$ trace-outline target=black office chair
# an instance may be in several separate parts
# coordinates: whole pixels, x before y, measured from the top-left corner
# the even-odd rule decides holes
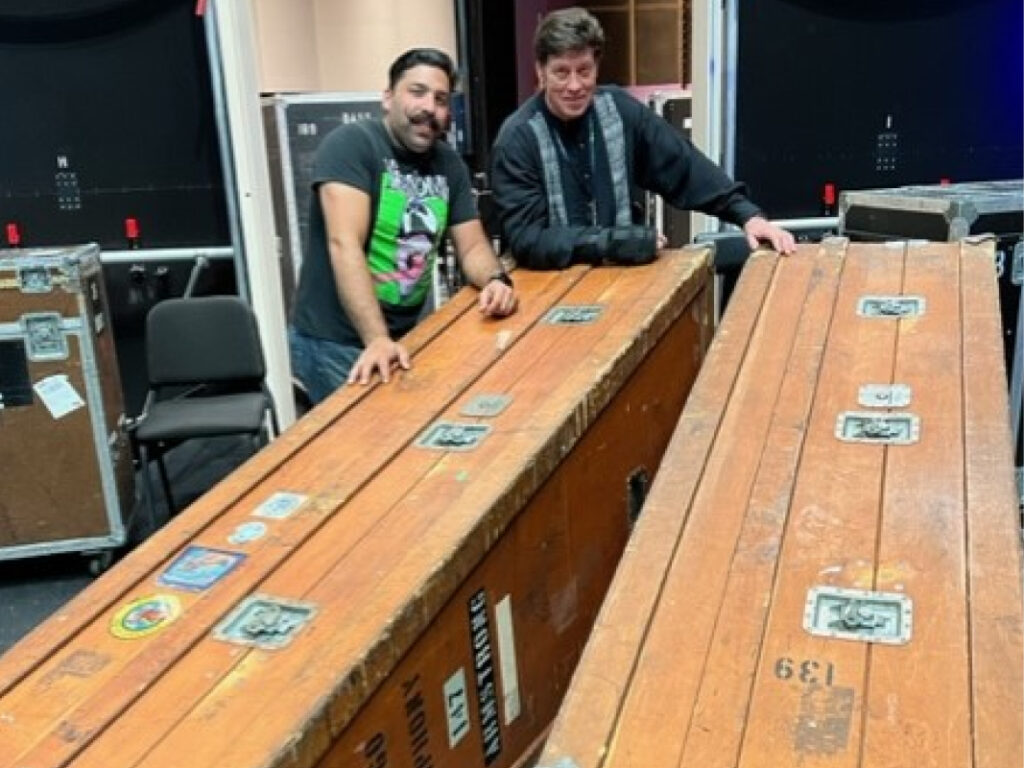
[[[143,489],[150,514],[156,519],[149,468],[150,461],[157,461],[164,493],[170,514],[176,511],[167,471],[163,458],[168,450],[189,439],[244,434],[252,435],[254,452],[263,444],[267,417],[274,436],[280,431],[273,400],[265,384],[265,365],[254,315],[246,303],[236,296],[207,296],[195,298],[164,300],[153,307],[146,319],[146,348],[149,388],[142,414],[133,423],[130,431],[142,471]]]

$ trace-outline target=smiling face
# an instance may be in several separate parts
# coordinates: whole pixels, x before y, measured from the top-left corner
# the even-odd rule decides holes
[[[383,106],[385,113],[385,123],[392,137],[410,151],[421,153],[428,151],[448,128],[451,91],[448,75],[440,68],[426,64],[420,64],[405,71],[392,88],[384,92]]]
[[[598,63],[593,50],[588,48],[548,57],[544,63],[536,65],[538,79],[545,94],[545,101],[552,114],[561,119],[566,121],[578,118],[585,113],[591,102],[596,88],[598,73]]]

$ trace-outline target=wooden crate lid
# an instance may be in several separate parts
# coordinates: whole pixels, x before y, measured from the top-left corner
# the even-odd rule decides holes
[[[997,295],[991,244],[854,245],[833,241],[821,247],[805,245],[789,260],[759,253],[748,266],[686,408],[539,765],[591,767],[862,765],[1004,766],[1022,764],[1022,663],[1021,549],[1014,489]],[[913,633],[908,644],[884,645],[812,635],[802,627],[808,590],[821,585],[906,594],[913,602]],[[892,446],[839,441],[835,434],[837,413],[856,409],[859,386],[875,383],[908,383],[921,425],[918,443]],[[928,310],[920,317],[868,319],[857,315],[857,301],[866,294],[923,296]]]
[[[185,753],[190,766],[237,764],[310,764],[385,676],[525,502],[708,279],[707,252],[668,255],[649,267],[516,274],[523,298],[519,313],[499,322],[480,319],[470,298],[460,297],[410,336],[415,367],[388,386],[343,389],[155,536],[0,661],[0,763],[178,765]],[[179,592],[159,582],[169,563],[189,544],[231,550],[228,538],[272,494],[283,490],[309,497],[293,515],[273,522],[267,536],[244,546],[245,559],[208,591]],[[253,591],[315,604],[316,617],[283,651],[240,647],[211,637],[210,629]],[[489,422],[493,432],[473,451],[433,451],[414,446],[414,439],[436,419],[455,420],[468,397],[481,393],[510,393],[513,403]],[[170,592],[181,605],[182,616],[154,634],[128,641],[111,635],[111,617],[133,599]],[[541,320],[555,304],[602,306],[601,320],[589,325],[555,326]]]

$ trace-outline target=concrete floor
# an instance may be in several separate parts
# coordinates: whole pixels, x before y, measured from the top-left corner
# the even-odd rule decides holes
[[[0,561],[0,654],[4,653],[26,634],[91,583],[96,577],[89,573],[89,559],[78,552],[25,559]],[[176,448],[167,455],[168,469],[177,507],[181,510],[251,456],[251,443],[248,438],[225,437],[206,440],[193,440]],[[167,510],[154,466],[152,472],[157,505],[156,520],[167,520]],[[131,532],[131,542],[137,544],[153,531],[141,528],[147,523],[140,522]],[[150,517],[143,513],[141,502],[137,498],[134,521],[147,521]],[[141,488],[137,482],[137,496],[141,497]]]

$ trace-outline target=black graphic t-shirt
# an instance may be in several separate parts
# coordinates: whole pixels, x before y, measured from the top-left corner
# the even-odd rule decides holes
[[[348,345],[363,345],[357,332],[340,303],[329,258],[325,223],[318,192],[319,185],[333,180],[359,189],[370,195],[372,218],[364,250],[376,293],[392,338],[399,338],[414,326],[430,289],[433,267],[446,228],[477,217],[466,167],[451,147],[440,142],[427,154],[412,153],[393,145],[381,120],[342,125],[323,138],[314,160],[308,248],[303,260],[293,314],[293,324],[303,334]]]

